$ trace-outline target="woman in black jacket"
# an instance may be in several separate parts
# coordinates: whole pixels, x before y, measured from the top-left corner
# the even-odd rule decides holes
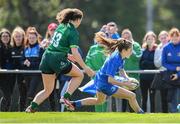
[[[11,52],[12,48],[10,44],[11,36],[10,32],[8,32],[10,31],[4,28],[0,32],[0,68],[3,69],[13,69],[12,59]],[[3,97],[1,97],[0,102],[0,111],[8,111],[10,110],[11,98],[12,95],[15,82],[15,80],[14,82],[15,76],[12,74],[7,74],[1,73],[0,76],[0,88],[3,92]]]
[[[144,38],[144,40],[142,48],[144,48],[143,53],[140,59],[140,69],[143,70],[152,70],[156,69],[156,68],[154,64],[154,56],[155,50],[157,46],[155,43],[156,43],[156,34],[155,36],[154,32],[147,32]],[[155,112],[155,90],[153,90],[149,87],[151,87],[151,84],[154,78],[154,74],[140,74],[140,85],[142,96],[142,109],[145,111],[147,111],[147,105],[148,91],[150,95],[150,102],[151,108],[151,112]]]
[[[13,69],[22,69],[21,60],[21,59],[23,55],[24,46],[25,34],[24,30],[20,27],[17,27],[13,30],[11,40],[12,49],[11,54],[13,62]],[[16,74],[16,78],[15,82],[17,81],[20,97],[19,102],[20,111],[24,111],[26,106],[26,100],[27,90],[26,85],[23,74]]]

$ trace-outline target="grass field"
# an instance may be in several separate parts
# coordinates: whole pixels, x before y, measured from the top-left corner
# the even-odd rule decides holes
[[[142,114],[124,113],[117,113],[119,112],[113,113],[103,113],[83,112],[66,112],[62,113],[58,112],[39,112],[32,114],[21,112],[0,112],[0,122],[1,124],[4,123],[176,123],[180,124],[180,114],[164,114],[160,113],[154,114]]]

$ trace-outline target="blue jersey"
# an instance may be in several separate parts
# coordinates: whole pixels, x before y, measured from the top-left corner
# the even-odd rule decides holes
[[[30,47],[24,48],[24,49],[21,62],[23,69],[28,70],[35,70],[39,69],[39,66],[43,52],[43,51],[42,47],[41,49],[38,43],[35,43],[35,44],[28,46]],[[27,66],[23,64],[26,59],[28,59],[30,62],[31,63],[29,67],[27,67]]]
[[[117,39],[121,38],[119,34],[118,33],[114,33],[111,37],[113,39]]]
[[[118,72],[122,69],[123,69],[124,63],[124,61],[118,51],[114,51],[116,52],[113,52],[111,56],[107,58],[103,66],[102,67],[97,73],[95,77],[95,80],[94,80],[97,87],[97,90],[101,92],[102,92],[107,95],[111,95],[115,93],[117,90],[118,86],[112,85],[112,84],[108,82],[108,78],[109,76],[114,77],[117,73]]]
[[[163,48],[162,57],[162,65],[166,68],[168,69],[166,70],[176,71],[176,67],[180,66],[180,43],[176,45],[175,45],[171,42],[169,43]],[[178,73],[178,77],[180,77],[180,70]]]

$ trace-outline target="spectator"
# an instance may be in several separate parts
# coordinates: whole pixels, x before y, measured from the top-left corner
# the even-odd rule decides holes
[[[176,28],[172,28],[169,32],[170,41],[164,48],[162,54],[162,65],[169,71],[174,71],[175,73],[173,76],[172,80],[178,80],[176,79],[180,78],[180,33],[178,29]],[[179,97],[180,99],[179,92],[179,88],[175,87],[168,90],[168,100],[170,103],[170,112],[177,112],[177,108]]]
[[[11,53],[13,64],[13,69],[22,69],[21,63],[21,59],[23,55],[24,46],[25,34],[24,30],[21,27],[17,27],[13,30],[11,40],[12,49]],[[17,81],[18,86],[20,95],[19,103],[20,111],[24,111],[26,106],[26,97],[27,93],[26,84],[24,79],[23,74],[16,74],[16,77],[15,82]]]
[[[148,32],[147,32],[143,40],[144,40],[143,43],[142,48],[144,49],[143,52],[143,53],[140,59],[140,69],[145,70],[152,70],[156,69],[155,65],[154,64],[154,55],[156,47],[157,47],[156,42],[156,36],[154,32],[150,31]],[[153,89],[151,89],[151,84],[154,78],[154,74],[140,74],[140,85],[142,96],[142,107],[144,111],[147,111],[147,105],[148,91],[150,95],[150,98],[151,112],[155,112],[155,90]]]
[[[140,46],[138,42],[134,41],[132,34],[132,32],[128,29],[124,29],[122,32],[121,36],[123,36],[121,37],[132,42],[133,43],[133,47],[132,56],[131,54],[130,58],[126,59],[125,62],[124,69],[127,70],[139,70],[139,61],[142,54],[141,46]],[[122,102],[122,111],[125,112],[127,107],[127,100],[123,99]],[[129,74],[129,76],[137,79],[138,81],[139,79],[139,74]],[[129,106],[130,111],[133,111],[130,108]],[[134,90],[133,92],[135,92]]]
[[[26,35],[25,46],[22,61],[23,69],[28,70],[37,70],[39,69],[39,65],[40,63],[43,50],[40,48],[38,38],[39,35],[35,27],[28,27],[27,32],[26,30]],[[33,100],[35,93],[36,95],[36,90],[41,81],[41,77],[40,74],[25,74],[25,80],[27,84],[27,98],[28,104]]]
[[[118,28],[115,22],[109,22],[107,25],[107,29],[108,37],[114,39],[119,39],[120,37],[120,35],[118,33]]]
[[[154,63],[156,67],[160,70],[165,70],[165,69],[162,65],[162,51],[165,45],[167,45],[167,44],[169,40],[168,32],[166,31],[161,31],[158,37],[158,38],[160,42],[160,43],[155,51],[154,58]],[[161,87],[162,82],[161,84],[162,80],[163,81],[161,76],[159,75],[161,74],[156,74],[155,76],[151,87],[153,88],[151,89],[160,90],[161,100],[161,105],[162,111],[163,113],[167,113],[168,111],[168,107],[167,96],[168,90]]]
[[[107,38],[109,34],[108,31],[108,26],[107,25],[103,25],[100,30],[100,32],[104,32],[106,35]],[[96,43],[96,42],[95,41],[95,43]]]
[[[47,48],[48,47],[50,43],[55,30],[56,30],[56,29],[58,25],[55,23],[51,23],[48,25],[48,29],[47,29],[45,38],[40,44],[41,47],[43,48]]]
[[[0,31],[0,68],[3,69],[13,69],[12,59],[11,52],[12,48],[10,44],[11,36],[10,31],[4,28]],[[0,102],[0,107],[1,111],[8,111],[10,110],[11,98],[12,95],[15,82],[14,80],[15,76],[12,74],[7,74],[3,73],[5,74],[0,74],[0,89],[1,89],[3,93],[3,97],[1,97]]]
[[[101,44],[101,42],[99,41],[103,40],[100,36],[106,37],[106,34],[102,32],[99,32],[95,34],[94,42],[96,42],[96,44],[90,47],[90,48],[86,57],[86,61],[85,61],[88,66],[95,71],[98,71],[103,65],[106,59],[107,55],[105,55],[105,45]],[[107,102],[106,102],[101,105],[95,105],[95,111],[98,112],[106,112],[107,110]],[[96,94],[93,93],[89,93],[94,95]]]

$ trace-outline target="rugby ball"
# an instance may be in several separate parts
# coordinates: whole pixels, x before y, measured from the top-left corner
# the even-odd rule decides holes
[[[128,81],[135,84],[136,85],[132,87],[122,86],[122,87],[128,90],[134,90],[138,88],[139,86],[139,81],[136,79],[131,77],[127,79],[127,78],[122,77],[118,76],[115,76],[115,80],[119,81],[120,82],[127,82]]]

